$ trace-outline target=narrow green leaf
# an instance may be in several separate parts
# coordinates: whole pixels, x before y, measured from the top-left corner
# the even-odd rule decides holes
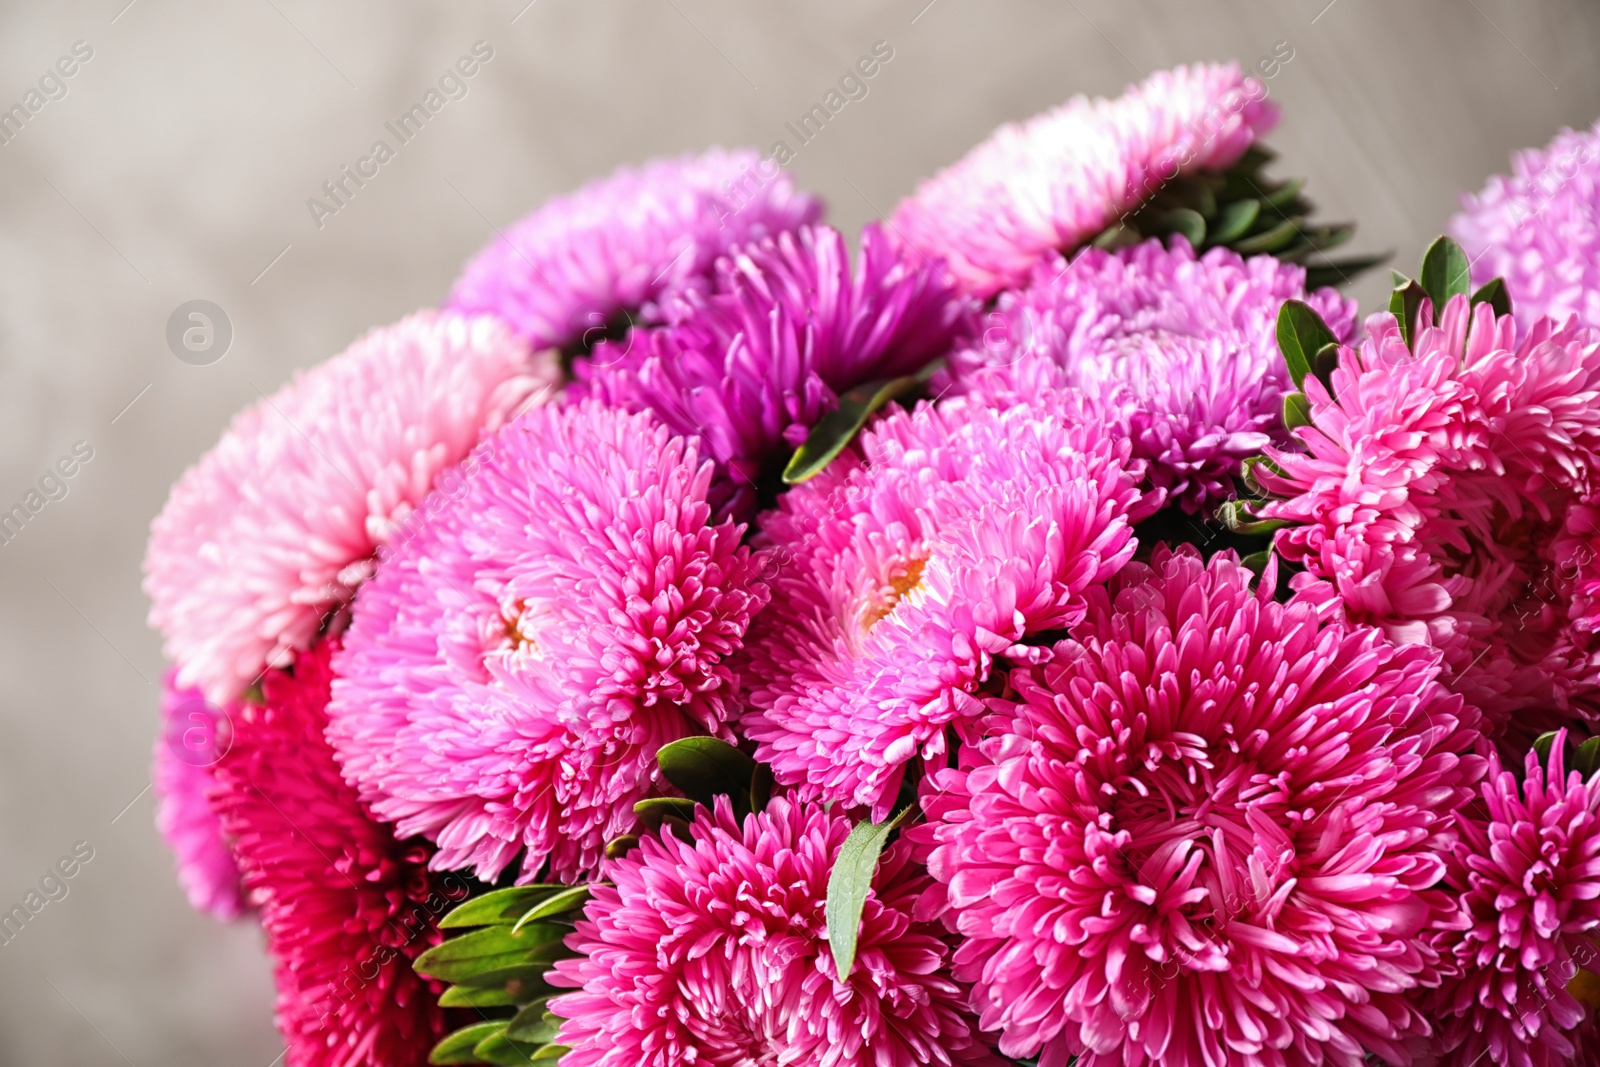
[[[558,1060],[567,1053],[571,1051],[570,1047],[561,1045],[549,1044],[532,1056],[530,1062],[538,1063]]]
[[[503,1019],[473,1024],[453,1032],[439,1041],[429,1054],[429,1063],[439,1065],[481,1063],[473,1052],[478,1043],[498,1032],[504,1026]]]
[[[419,973],[453,983],[478,978],[477,984],[488,984],[482,980],[487,974],[540,961],[539,957],[548,955],[552,945],[558,950],[567,930],[557,926],[536,924],[524,928],[514,935],[505,925],[488,927],[446,941],[430,949],[417,958],[412,967]]]
[[[1231,500],[1225,502],[1218,510],[1218,519],[1229,531],[1237,534],[1256,535],[1271,533],[1292,524],[1284,520],[1270,519],[1264,520],[1258,519],[1248,511],[1247,505],[1243,501]]]
[[[1475,306],[1481,303],[1489,303],[1497,318],[1511,314],[1511,303],[1508,291],[1502,278],[1496,277],[1479,288],[1471,297],[1471,304]]]
[[[656,756],[664,777],[689,798],[710,807],[716,795],[735,796],[740,790],[749,787],[756,761],[733,746],[716,738],[697,736],[678,740],[662,747]]]
[[[841,848],[829,877],[825,913],[831,949],[841,981],[849,975],[853,967],[864,905],[874,877],[880,855],[889,835],[913,809],[908,806],[888,820],[876,824],[864,821],[855,826]]]
[[[450,929],[503,924],[511,925],[538,900],[566,887],[554,884],[538,884],[495,890],[469,900],[452,910],[438,923],[441,929]]]
[[[1171,232],[1182,234],[1193,248],[1200,248],[1204,243],[1207,229],[1205,218],[1198,212],[1188,208],[1176,208],[1166,213],[1161,220],[1161,224]]]
[[[1210,240],[1212,244],[1225,245],[1244,236],[1259,217],[1261,206],[1260,201],[1249,199],[1234,201],[1223,208],[1217,224],[1210,230]]]
[[[1257,575],[1261,575],[1270,561],[1271,549],[1267,549],[1247,555],[1240,560],[1241,564]]]
[[[1288,246],[1299,234],[1299,220],[1291,217],[1266,230],[1232,243],[1232,249],[1242,255],[1250,255],[1275,252]]]
[[[850,390],[840,397],[838,407],[818,421],[802,444],[792,456],[783,473],[783,481],[790,485],[802,483],[819,473],[848,446],[873,414],[889,402],[913,391],[924,384],[933,371],[929,368],[920,373],[884,381],[870,382]]]
[[[514,1040],[502,1032],[487,1037],[475,1047],[474,1053],[481,1061],[503,1067],[518,1067],[529,1062],[532,1057],[543,1049],[543,1042],[531,1043]]]
[[[1423,301],[1428,299],[1426,291],[1416,281],[1408,281],[1405,285],[1394,289],[1391,293],[1389,309],[1396,319],[1403,339],[1409,348],[1414,344],[1414,338]]]
[[[1311,372],[1313,355],[1327,345],[1337,343],[1337,338],[1315,310],[1310,305],[1298,300],[1287,300],[1279,310],[1276,329],[1277,342],[1296,388],[1300,390],[1307,375]]]
[[[563,942],[553,942],[529,953],[520,963],[487,971],[465,978],[454,980],[460,985],[478,988],[502,988],[519,1004],[544,993],[548,988],[544,979],[554,961],[570,955]]]
[[[444,991],[439,998],[439,1006],[450,1008],[482,1008],[515,1006],[517,1002],[503,987],[480,988],[471,986],[457,986],[453,985]]]
[[[561,1019],[549,1012],[544,1001],[537,1001],[521,1009],[515,1017],[506,1024],[506,1035],[515,1040],[532,1044],[543,1044],[555,1039]]]
[[[519,933],[527,924],[569,912],[581,907],[589,897],[590,889],[589,885],[580,885],[556,894],[533,907],[519,919],[512,929],[513,934]]]
[[[1571,764],[1571,769],[1578,771],[1585,780],[1592,778],[1600,767],[1600,737],[1594,737],[1587,740],[1578,747]]]
[[[1278,188],[1269,193],[1266,198],[1267,205],[1276,208],[1280,208],[1286,205],[1296,197],[1303,190],[1305,183],[1305,178],[1296,178],[1285,182]]]
[[[1421,286],[1433,303],[1435,321],[1442,314],[1449,299],[1458,295],[1466,295],[1471,291],[1470,278],[1470,263],[1464,251],[1450,238],[1441,236],[1432,243],[1425,254],[1419,279]]]

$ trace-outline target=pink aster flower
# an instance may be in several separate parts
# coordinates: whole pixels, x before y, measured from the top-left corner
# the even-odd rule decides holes
[[[1475,281],[1504,277],[1517,321],[1525,330],[1547,315],[1562,324],[1575,315],[1580,324],[1600,327],[1600,126],[1579,133],[1565,128],[1543,150],[1527,149],[1513,156],[1511,176],[1493,176],[1480,194],[1463,196],[1463,211],[1452,220],[1451,231],[1471,257]]]
[[[295,651],[305,649],[371,570],[373,554],[430,488],[435,473],[463,458],[485,430],[492,430],[554,380],[554,363],[531,358],[527,346],[494,320],[427,311],[370,333],[334,359],[301,374],[281,390],[239,413],[218,444],[180,479],[153,525],[145,565],[151,624],[161,631],[180,686],[197,686],[215,704],[226,707],[269,666],[286,666]]]
[[[245,911],[238,866],[224,838],[221,824],[208,795],[215,787],[213,767],[226,754],[232,742],[231,717],[208,704],[198,690],[177,688],[173,683],[173,672],[169,672],[163,682],[162,728],[153,753],[152,782],[157,802],[156,825],[177,860],[178,880],[193,907],[225,921],[237,918]]]
[[[728,734],[725,724],[735,679],[725,661],[739,646],[750,618],[767,600],[758,557],[740,543],[744,528],[727,521],[712,526],[706,494],[712,473],[693,440],[674,436],[648,413],[629,414],[591,402],[531,410],[482,445],[422,509],[431,516],[387,558],[361,592],[336,670],[329,735],[346,775],[376,812],[406,835],[421,834],[438,843],[437,870],[469,866],[490,882],[524,849],[520,880],[531,881],[548,860],[555,875],[569,881],[597,868],[606,841],[633,828],[632,805],[657,787],[656,749],[691,733]]]
[[[1600,600],[1600,500],[1600,332],[1542,320],[1518,340],[1513,320],[1458,296],[1448,304],[1438,326],[1424,326],[1409,350],[1393,317],[1384,312],[1367,319],[1367,339],[1359,349],[1343,348],[1331,380],[1336,400],[1312,377],[1305,384],[1315,425],[1296,431],[1306,452],[1268,450],[1284,474],[1257,471],[1268,490],[1286,497],[1262,509],[1265,515],[1297,524],[1278,533],[1277,550],[1308,569],[1295,586],[1355,621],[1380,626],[1395,640],[1431,643],[1443,650],[1449,683],[1503,726],[1514,716],[1519,735],[1561,725],[1570,715],[1600,716]]]
[[[790,230],[821,218],[822,204],[796,189],[776,163],[759,158],[755,152],[714,149],[703,154],[655,160],[637,169],[625,167],[570,194],[553,199],[499,236],[467,265],[454,287],[448,306],[467,312],[490,312],[504,319],[538,348],[553,347],[577,353],[586,352],[607,333],[653,317],[649,304],[669,289],[695,284],[709,274],[716,258],[732,246]]]
[[[850,819],[814,804],[780,798],[739,825],[725,797],[718,799],[715,812],[699,809],[688,843],[670,835],[651,837],[608,869],[612,884],[598,886],[567,945],[580,955],[557,963],[550,981],[575,990],[551,1000],[550,1010],[566,1019],[556,1041],[573,1049],[562,1058],[566,1067],[674,1067],[687,1063],[712,1065],[791,1064],[813,1067],[903,1067],[1003,1063],[982,1045],[965,1007],[966,990],[948,978],[949,935],[941,925],[921,918],[918,899],[930,888],[927,874],[911,863],[907,842],[894,842],[883,855],[865,906],[853,970],[841,980],[833,959],[825,915],[829,872],[851,828]]]
[[[1242,74],[1237,65],[1194,65],[1158,72],[1114,100],[1079,96],[1024,123],[1004,125],[959,161],[927,180],[894,211],[892,233],[925,255],[943,257],[967,291],[982,297],[1024,284],[1037,264],[1074,250],[1138,206],[1180,172],[1227,169],[1276,124],[1279,109],[1267,101],[1263,84]]]
[[[1127,441],[1116,440],[1067,393],[1000,411],[959,400],[888,414],[861,436],[859,458],[846,452],[817,477],[790,490],[762,520],[759,544],[769,549],[774,566],[773,602],[756,620],[740,662],[748,693],[741,728],[779,780],[851,806],[871,805],[880,816],[889,808],[908,765],[945,756],[948,727],[965,728],[983,709],[976,695],[998,658],[1027,662],[1043,652],[1034,643],[1081,620],[1089,590],[1115,573],[1134,553],[1131,523],[1156,506],[1135,487],[1143,471],[1128,459]]]
[[[1592,1024],[1600,969],[1600,779],[1564,772],[1564,731],[1554,745],[1548,774],[1536,753],[1528,754],[1523,782],[1493,759],[1489,779],[1481,786],[1486,809],[1461,820],[1462,839],[1450,868],[1450,888],[1459,894],[1460,920],[1435,940],[1435,947],[1460,973],[1424,1000],[1432,1018],[1440,1020],[1439,1050],[1450,1067],[1490,1063],[1507,1067],[1555,1067],[1600,1059],[1600,1035]],[[1580,989],[1588,1003],[1575,998],[1569,987]]]
[[[838,406],[839,395],[860,384],[913,374],[948,351],[970,326],[970,306],[956,292],[939,263],[898,259],[876,225],[867,226],[862,235],[859,262],[853,271],[843,235],[822,225],[744,246],[720,262],[713,290],[682,293],[662,305],[670,325],[599,346],[590,362],[578,366],[578,395],[592,395],[628,408],[653,410],[675,432],[698,435],[721,470],[718,498],[731,496],[731,513],[746,518],[763,494],[770,494],[785,463],[817,421]]]
[[[217,767],[216,807],[235,846],[249,899],[260,908],[262,925],[276,965],[278,1029],[288,1048],[287,1067],[421,1067],[448,1025],[436,1002],[443,987],[414,973],[410,961],[440,940],[436,920],[469,890],[456,875],[429,876],[426,843],[397,841],[390,828],[373,820],[341,777],[324,737],[333,638],[297,660],[293,675],[272,670],[263,679],[265,705],[241,704],[234,720],[233,747]]]
[[[1405,992],[1438,980],[1438,958],[1424,935],[1453,905],[1437,888],[1454,835],[1455,814],[1484,770],[1474,712],[1437,682],[1437,654],[1328,617],[1303,599],[1276,602],[1272,568],[1252,590],[1252,574],[1225,551],[1206,564],[1191,546],[1171,553],[1162,546],[1148,564],[1131,564],[1107,586],[1089,590],[1085,615],[1046,663],[1012,672],[1014,694],[991,698],[984,740],[962,749],[959,769],[942,770],[922,784],[933,875],[947,887],[950,918],[965,939],[954,957],[954,977],[972,983],[982,1029],[1000,1031],[1002,1053],[1039,1057],[1040,1067],[1063,1067],[1075,1053],[1079,1067],[1360,1066],[1369,1052],[1397,1064],[1409,1062],[1406,1044],[1429,1030]]]
[[[1285,299],[1305,299],[1320,313],[1342,343],[1350,343],[1356,335],[1356,306],[1329,288],[1306,293],[1304,268],[1263,255],[1246,260],[1221,247],[1197,257],[1183,237],[1174,237],[1170,250],[1155,239],[1114,253],[1088,248],[1069,264],[1059,260],[1039,267],[1029,288],[1003,295],[980,344],[963,351],[952,362],[956,391],[975,392],[999,403],[1036,396],[1045,388],[1079,388],[1106,412],[1107,421],[1132,440],[1134,457],[1145,460],[1152,483],[1189,513],[1205,512],[1233,495],[1242,462],[1271,442],[1286,443],[1281,415],[1283,394],[1295,391],[1276,343],[1276,315]]]

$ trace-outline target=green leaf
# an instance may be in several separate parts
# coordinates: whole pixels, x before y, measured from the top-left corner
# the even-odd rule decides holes
[[[1281,468],[1264,456],[1254,456],[1245,460],[1243,464],[1243,477],[1246,485],[1256,492],[1266,496],[1267,491],[1256,476],[1254,472],[1258,465],[1264,467],[1270,472],[1280,476],[1284,474]]]
[[[1395,288],[1391,293],[1389,309],[1396,319],[1404,342],[1410,347],[1414,344],[1414,335],[1423,301],[1428,299],[1426,291],[1416,281],[1408,281],[1405,285]]]
[[[451,986],[442,993],[438,1002],[441,1007],[454,1008],[482,1008],[515,1006],[518,1001],[503,987],[480,988],[471,986]]]
[[[1532,746],[1532,750],[1537,754],[1539,763],[1543,766],[1548,766],[1549,758],[1555,742],[1557,734],[1554,730],[1538,736]]]
[[[1391,288],[1396,289],[1403,288],[1413,280],[1401,272],[1391,268]]]
[[[1287,300],[1280,309],[1277,320],[1276,334],[1278,345],[1297,389],[1302,388],[1306,376],[1311,373],[1313,355],[1327,345],[1337,343],[1337,338],[1315,310],[1310,305],[1298,300]]]
[[[1468,294],[1471,290],[1469,261],[1464,251],[1450,238],[1441,236],[1432,243],[1425,253],[1419,281],[1433,303],[1435,321],[1442,314],[1449,299],[1455,296]]]
[[[555,1039],[561,1019],[548,1011],[544,1001],[537,1001],[521,1009],[516,1016],[506,1024],[506,1034],[515,1040],[529,1043],[544,1044]]]
[[[1594,737],[1587,740],[1577,748],[1570,768],[1577,771],[1586,781],[1595,775],[1596,771],[1600,769],[1600,737]]]
[[[657,761],[666,779],[691,799],[710,807],[717,795],[735,796],[750,784],[757,762],[733,746],[716,738],[697,736],[678,740],[662,747],[657,754]]]
[[[853,967],[864,905],[874,877],[880,855],[889,835],[913,809],[907,806],[888,820],[876,824],[864,821],[854,827],[836,858],[829,878],[825,910],[830,943],[840,982],[848,977]]]
[[[505,1067],[517,1067],[528,1062],[532,1057],[543,1049],[543,1042],[531,1043],[514,1040],[502,1032],[487,1037],[475,1047],[474,1053],[481,1061]]]
[[[582,906],[589,896],[590,890],[589,885],[580,885],[555,894],[532,908],[519,919],[512,929],[513,934],[519,933],[527,924],[569,912]]]
[[[1198,212],[1188,208],[1176,208],[1166,213],[1162,218],[1161,223],[1172,232],[1182,234],[1193,248],[1200,248],[1204,243],[1207,229],[1205,218]]]
[[[1304,394],[1298,393],[1284,394],[1283,401],[1282,416],[1284,424],[1290,430],[1305,426],[1312,425],[1310,402]]]
[[[417,958],[412,967],[419,973],[455,984],[476,978],[481,985],[486,975],[510,968],[543,962],[542,956],[553,956],[551,948],[558,950],[567,931],[559,926],[534,923],[514,935],[507,926],[491,926],[444,942],[430,949]]]
[[[1236,500],[1228,500],[1218,509],[1217,516],[1219,520],[1230,532],[1249,535],[1267,534],[1293,524],[1287,521],[1274,519],[1261,520],[1250,514],[1244,502]]]
[[[474,1053],[475,1047],[482,1041],[500,1031],[504,1024],[503,1019],[473,1024],[453,1032],[439,1041],[429,1054],[429,1063],[439,1065],[481,1063]]]
[[[1338,367],[1340,346],[1336,343],[1325,345],[1318,349],[1312,359],[1312,374],[1322,383],[1330,398],[1334,396],[1334,389],[1332,381],[1332,373]]]
[[[677,797],[658,797],[636,802],[633,809],[641,831],[653,833],[658,831],[665,820],[672,817],[684,822],[693,822],[696,800]]]
[[[537,884],[495,890],[469,900],[451,911],[439,923],[440,929],[450,929],[503,924],[513,925],[535,902],[553,892],[568,888],[557,884]]]
[[[1259,217],[1261,205],[1257,200],[1239,200],[1229,204],[1222,210],[1220,218],[1209,234],[1212,244],[1225,245],[1244,236]]]
[[[890,401],[910,393],[925,383],[933,371],[931,366],[916,374],[883,381],[870,382],[850,390],[840,397],[838,407],[820,420],[811,430],[805,441],[793,454],[783,473],[783,481],[790,485],[802,483],[819,473],[850,443],[872,415]]]
[[[530,1062],[535,1063],[558,1060],[567,1053],[571,1051],[570,1047],[559,1045],[549,1044],[532,1056]]]
[[[1488,302],[1498,318],[1511,314],[1511,303],[1508,291],[1502,278],[1496,277],[1483,285],[1473,294],[1470,301],[1473,306]]]
[[[1265,549],[1241,558],[1240,563],[1258,576],[1262,574],[1270,561],[1271,549]]]
[[[1276,208],[1280,208],[1286,205],[1296,197],[1305,186],[1305,178],[1295,178],[1285,182],[1278,188],[1267,195],[1266,200],[1267,205]]]
[[[1231,245],[1232,249],[1242,255],[1250,255],[1275,252],[1288,246],[1300,234],[1298,219],[1290,218],[1283,221],[1265,231],[1235,242]]]
[[[625,855],[640,843],[640,837],[636,834],[630,834],[617,837],[608,842],[605,847],[605,856],[609,859],[616,859]]]

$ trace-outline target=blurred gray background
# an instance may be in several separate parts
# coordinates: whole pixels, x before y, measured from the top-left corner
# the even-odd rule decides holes
[[[0,954],[0,1064],[269,1067],[282,1052],[272,1028],[269,972],[252,925],[223,926],[188,910],[155,829],[147,775],[162,664],[138,582],[145,530],[175,476],[215,440],[233,411],[377,325],[441,299],[459,266],[493,231],[548,197],[626,162],[716,144],[768,147],[879,39],[894,47],[893,60],[790,166],[798,183],[828,198],[831,222],[851,233],[1005,120],[1027,116],[1081,90],[1108,95],[1157,68],[1204,58],[1254,63],[1286,40],[1294,55],[1268,86],[1284,110],[1276,175],[1304,174],[1324,217],[1359,221],[1358,251],[1395,250],[1398,264],[1412,265],[1467,190],[1506,166],[1508,152],[1600,116],[1600,9],[1590,0],[1239,0],[1208,2],[900,0],[790,4],[692,0],[621,4],[564,0],[327,4],[306,0],[8,0],[0,14],[0,108],[16,102],[79,40],[94,53],[0,154],[0,511],[8,509],[79,439],[95,457],[0,554],[0,911],[9,910],[76,841],[89,841],[95,858]],[[480,39],[495,51],[481,73],[337,215],[316,226],[305,204]],[[191,298],[218,303],[234,324],[231,351],[208,367],[179,362],[164,340],[169,314]],[[1382,295],[1385,271],[1355,286],[1367,309]]]

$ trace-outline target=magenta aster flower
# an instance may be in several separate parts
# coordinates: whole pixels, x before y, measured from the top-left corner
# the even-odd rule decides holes
[[[1158,72],[1114,100],[1079,96],[1022,124],[1006,124],[957,162],[926,181],[894,211],[891,229],[898,239],[926,255],[943,257],[966,290],[982,298],[1024,284],[1038,263],[1075,249],[1136,208],[1181,172],[1226,169],[1276,124],[1278,112],[1259,81],[1242,75],[1237,65],[1196,65]]]
[[[892,802],[908,764],[945,756],[948,727],[965,728],[983,708],[974,692],[988,677],[997,657],[1026,662],[1042,653],[1032,642],[1081,620],[1087,591],[1116,572],[1134,552],[1131,523],[1155,505],[1135,488],[1143,471],[1128,459],[1127,446],[1082,412],[1073,395],[1062,394],[1001,412],[962,400],[888,414],[861,436],[859,459],[848,453],[780,499],[778,508],[763,516],[758,544],[769,549],[775,568],[772,605],[756,619],[740,663],[748,692],[741,728],[780,781],[850,806],[869,805],[881,816]]]
[[[1157,239],[1113,253],[1088,248],[1069,264],[1059,261],[1039,267],[1029,288],[1003,296],[980,343],[952,360],[954,387],[1004,403],[1035,396],[1043,389],[1073,386],[1093,399],[1115,429],[1132,440],[1134,457],[1145,460],[1152,483],[1190,514],[1209,510],[1233,495],[1243,459],[1257,454],[1268,442],[1286,443],[1281,415],[1283,394],[1295,391],[1275,342],[1276,313],[1286,299],[1308,300],[1345,344],[1356,335],[1356,306],[1329,288],[1306,293],[1304,268],[1262,255],[1247,260],[1221,247],[1197,257],[1184,238],[1175,237],[1169,250]]]
[[[288,1048],[287,1067],[422,1067],[434,1042],[447,1030],[445,1014],[436,1003],[443,988],[413,972],[411,960],[438,941],[437,919],[469,891],[459,876],[430,877],[425,843],[396,841],[390,828],[372,820],[341,776],[323,735],[330,680],[329,659],[333,638],[297,659],[293,675],[273,670],[263,678],[265,705],[240,704],[231,751],[217,766],[217,808],[238,855],[247,892],[257,907],[276,968],[278,1029]]]
[[[1562,324],[1575,315],[1580,324],[1600,327],[1600,123],[1591,131],[1562,130],[1544,150],[1528,149],[1513,156],[1511,176],[1493,176],[1480,194],[1463,196],[1463,211],[1452,220],[1451,231],[1472,259],[1474,278],[1480,283],[1503,276],[1511,296],[1514,314],[1524,330],[1548,315]]]
[[[325,622],[370,572],[373,555],[428,491],[436,472],[460,460],[480,438],[555,380],[553,362],[531,359],[527,346],[494,320],[425,311],[367,335],[333,360],[302,373],[280,391],[241,412],[214,448],[181,478],[153,525],[145,565],[151,624],[162,632],[181,687],[198,686],[219,707],[235,699],[270,665],[281,666],[310,645]]]
[[[1554,744],[1548,774],[1535,753],[1528,754],[1522,783],[1493,757],[1489,779],[1481,786],[1486,809],[1461,820],[1462,839],[1450,868],[1451,889],[1459,894],[1460,921],[1434,941],[1437,949],[1460,973],[1425,999],[1431,1017],[1440,1020],[1439,1052],[1451,1067],[1480,1063],[1522,1067],[1558,1067],[1575,1062],[1586,1046],[1585,1064],[1600,1056],[1600,1037],[1593,1025],[1594,996],[1600,989],[1600,779],[1564,772],[1564,731]],[[1584,991],[1587,1004],[1574,997],[1568,985]]]
[[[598,347],[591,361],[578,367],[579,391],[631,409],[651,409],[675,432],[699,435],[722,472],[720,495],[732,497],[731,512],[744,518],[772,486],[790,455],[820,418],[837,407],[839,395],[860,384],[912,374],[948,351],[970,325],[970,305],[956,293],[939,263],[899,260],[875,225],[863,230],[859,265],[852,271],[848,249],[840,232],[820,225],[742,247],[720,263],[712,292],[688,291],[663,304],[670,325]]]
[[[491,312],[507,321],[536,347],[585,352],[610,330],[653,317],[647,306],[667,290],[695,283],[709,274],[716,259],[732,246],[787,231],[821,218],[822,204],[813,197],[795,190],[787,174],[752,151],[715,151],[653,161],[637,169],[625,167],[570,194],[553,199],[497,237],[468,264],[455,285],[448,305],[464,312]]]
[[[231,717],[208,704],[199,690],[176,688],[170,670],[163,682],[162,728],[153,753],[152,782],[157,802],[156,826],[176,858],[179,882],[193,907],[223,920],[235,919],[245,912],[238,866],[223,836],[221,823],[208,796],[215,787],[213,765],[226,754],[232,741]]]
[[[1593,494],[1600,485],[1600,332],[1541,320],[1519,340],[1512,320],[1459,296],[1448,304],[1438,326],[1424,326],[1409,350],[1387,312],[1367,319],[1367,339],[1359,349],[1343,348],[1332,380],[1336,402],[1314,377],[1305,382],[1315,425],[1296,431],[1307,452],[1268,450],[1284,475],[1257,470],[1267,489],[1287,497],[1262,509],[1263,514],[1298,524],[1277,534],[1277,551],[1308,569],[1296,587],[1355,621],[1383,627],[1394,640],[1434,644],[1443,651],[1449,683],[1503,726],[1516,712],[1516,731],[1537,733],[1574,715],[1600,716],[1600,600],[1600,517]]]
[[[1437,682],[1437,653],[1419,646],[1393,646],[1376,631],[1331,620],[1306,601],[1275,602],[1273,568],[1252,591],[1252,574],[1225,551],[1206,565],[1189,545],[1171,553],[1162,546],[1148,564],[1131,564],[1107,586],[1088,590],[1086,614],[1045,663],[1012,672],[1014,695],[990,698],[985,738],[923,784],[933,875],[947,886],[951,920],[965,938],[954,958],[954,977],[971,982],[982,1028],[1001,1031],[1000,1051],[1013,1056],[1040,1055],[1040,1067],[1063,1067],[1075,1053],[1080,1067],[1361,1065],[1368,1051],[1395,1063],[1408,1062],[1404,1043],[1429,1031],[1405,992],[1437,980],[1437,958],[1423,934],[1453,906],[1439,889],[1456,816],[1483,770],[1474,712]]]
[[[825,917],[827,884],[834,861],[852,826],[849,819],[815,804],[779,798],[740,825],[723,797],[713,813],[700,808],[688,843],[670,835],[650,838],[609,868],[611,885],[598,885],[567,945],[580,955],[557,963],[550,981],[576,990],[551,1000],[550,1010],[566,1019],[556,1041],[573,1049],[562,1058],[566,1067],[673,1067],[687,1063],[714,1065],[803,1064],[819,1067],[914,1067],[925,1064],[1001,1064],[981,1043],[965,1006],[966,990],[948,978],[949,936],[943,927],[920,917],[919,898],[930,888],[927,874],[911,863],[907,842],[895,842],[883,855],[866,903],[853,970],[841,980],[834,964]]]
[[[470,867],[491,883],[522,850],[521,880],[533,880],[548,859],[556,876],[569,881],[596,870],[606,841],[633,828],[632,805],[656,788],[659,745],[693,733],[727,734],[728,702],[735,680],[725,661],[739,646],[750,618],[767,600],[758,557],[739,544],[744,528],[727,521],[711,526],[706,494],[712,473],[693,440],[674,436],[648,413],[629,414],[591,402],[531,410],[483,444],[422,509],[431,517],[384,562],[360,595],[336,670],[329,735],[347,777],[380,817],[437,842],[436,869]]]

